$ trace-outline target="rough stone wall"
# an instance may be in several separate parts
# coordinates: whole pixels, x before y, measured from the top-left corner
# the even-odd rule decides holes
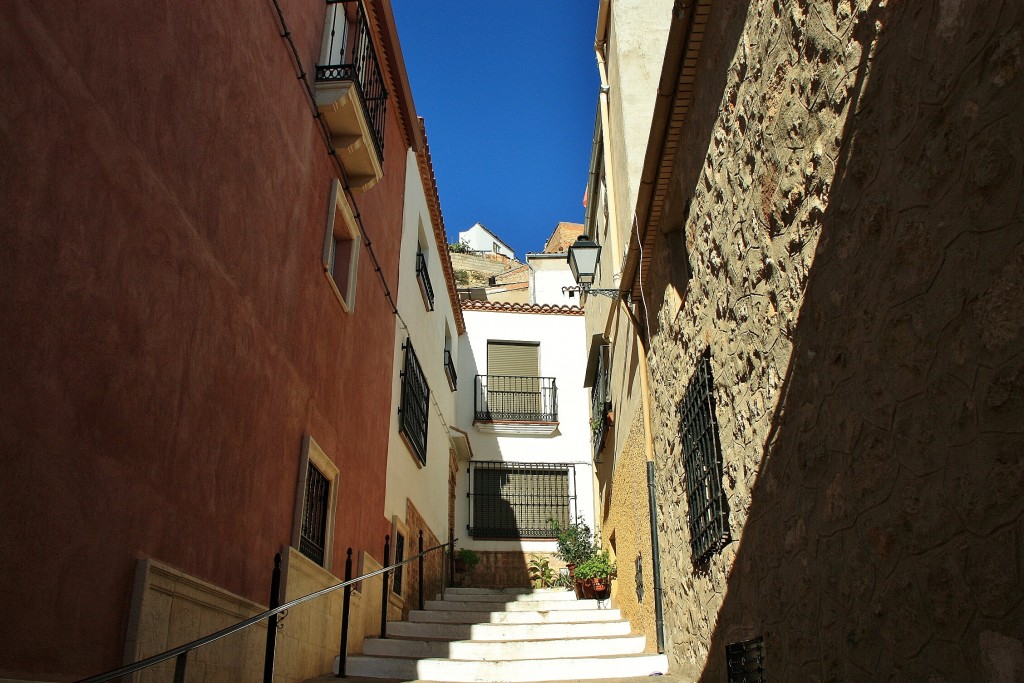
[[[653,568],[650,538],[650,516],[647,501],[648,497],[644,440],[643,415],[637,412],[623,447],[616,460],[610,486],[603,494],[607,504],[601,528],[602,547],[613,549],[619,576],[612,584],[612,602],[631,623],[633,632],[646,636],[646,652],[657,652],[654,610]],[[642,557],[642,582],[644,594],[642,602],[637,600],[635,560],[639,553]],[[605,465],[612,457],[609,451],[605,456]]]
[[[781,2],[715,4],[699,62],[701,83],[674,172],[678,179],[698,178],[682,191],[693,197],[684,232],[659,236],[659,254],[679,253],[670,241],[684,239],[693,277],[681,283],[663,255],[644,287],[655,298],[651,363],[663,570],[668,638],[673,668],[708,681],[724,681],[725,644],[763,634],[773,680],[1021,680],[1024,675],[1024,602],[1021,589],[1024,506],[1024,339],[1024,236],[1022,195],[1024,54],[1020,3]],[[698,572],[688,555],[687,511],[677,409],[698,356],[710,345],[733,542]]]

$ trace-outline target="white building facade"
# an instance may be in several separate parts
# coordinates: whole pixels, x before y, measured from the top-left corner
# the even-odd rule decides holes
[[[477,252],[498,254],[513,259],[515,258],[514,250],[493,232],[481,224],[477,223],[467,230],[459,233],[459,241],[467,244],[470,250]]]
[[[469,578],[473,586],[526,585],[526,565],[532,556],[547,556],[557,549],[549,520],[565,523],[582,520],[595,529],[594,482],[589,423],[589,391],[583,386],[587,362],[582,311],[576,307],[467,301],[462,304],[467,330],[459,345],[459,374],[462,390],[458,393],[457,418],[459,428],[466,433],[465,447],[459,449],[459,468],[456,481],[455,532],[461,546],[481,554],[482,561]]]
[[[408,152],[397,300],[398,316],[391,381],[392,397],[385,502],[386,522],[391,526],[391,561],[398,561],[416,555],[420,530],[424,535],[425,548],[448,541],[451,497],[450,475],[454,454],[449,428],[455,424],[457,376],[458,338],[464,327],[454,288],[452,273],[428,155]],[[406,610],[415,603],[417,566],[410,564],[392,587],[392,610]],[[440,554],[432,555],[425,570],[425,593],[430,596],[439,588],[443,570]]]

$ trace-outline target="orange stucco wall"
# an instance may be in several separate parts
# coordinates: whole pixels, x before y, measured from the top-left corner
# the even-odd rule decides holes
[[[0,204],[3,208],[0,259],[0,436],[3,564],[0,677],[67,680],[120,665],[136,557],[152,557],[253,600],[266,603],[273,554],[290,541],[302,434],[310,432],[341,470],[334,562],[340,568],[347,545],[381,555],[390,381],[395,323],[365,248],[361,255],[355,313],[344,314],[323,274],[320,259],[333,167],[313,120],[271,4],[212,0],[202,3],[39,3],[28,0],[7,5],[0,17],[0,58],[6,82],[0,104]],[[387,279],[397,284],[405,147],[391,98],[388,114],[384,179],[357,202]],[[282,3],[307,69],[319,50],[323,2]]]

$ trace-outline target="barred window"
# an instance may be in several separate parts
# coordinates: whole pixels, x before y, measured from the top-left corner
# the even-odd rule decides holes
[[[399,408],[400,428],[411,448],[422,463],[426,464],[427,452],[427,434],[429,419],[429,388],[424,374],[412,346],[410,339],[404,344],[405,353],[404,368],[402,372],[401,403]]]
[[[575,519],[574,471],[571,466],[543,463],[470,462],[470,519],[469,531],[472,537],[497,538],[553,538],[550,519],[564,525]]]
[[[698,362],[696,370],[690,380],[679,408],[688,504],[688,519],[693,560],[695,564],[704,563],[730,540],[727,502],[722,485],[723,469],[718,427],[715,411],[714,387],[710,349],[707,349]]]
[[[726,649],[728,683],[765,683],[767,679],[765,664],[765,652],[763,635],[750,640],[727,644]]]
[[[315,465],[310,464],[307,471],[305,487],[305,495],[299,548],[300,552],[322,567],[324,563],[327,536],[329,504],[330,498],[330,481]]]

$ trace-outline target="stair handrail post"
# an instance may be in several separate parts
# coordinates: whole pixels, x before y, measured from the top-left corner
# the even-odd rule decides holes
[[[380,631],[380,638],[385,640],[386,636],[387,610],[389,597],[388,592],[389,587],[388,580],[390,570],[385,570],[382,574],[382,589],[381,608]],[[384,546],[383,565],[385,567],[389,566],[390,550],[390,535],[386,533]]]
[[[346,585],[344,591],[339,658],[339,665],[337,678],[346,678],[347,649],[351,595],[351,585]],[[347,554],[345,566],[345,581],[348,582],[352,580],[352,547],[347,548]]]
[[[187,664],[188,651],[184,651],[176,656],[174,677],[173,680],[174,683],[184,683]]]
[[[268,618],[266,637],[264,670],[263,679],[264,683],[273,683],[273,678],[276,649],[276,639],[279,616],[275,613]],[[274,609],[280,606],[281,563],[282,559],[281,553],[276,553],[274,557],[274,564],[270,589],[269,608]]]
[[[418,535],[418,552],[419,556],[418,563],[418,567],[419,573],[418,578],[419,600],[419,609],[424,611],[424,554],[423,556],[424,549],[423,530],[420,528]]]

